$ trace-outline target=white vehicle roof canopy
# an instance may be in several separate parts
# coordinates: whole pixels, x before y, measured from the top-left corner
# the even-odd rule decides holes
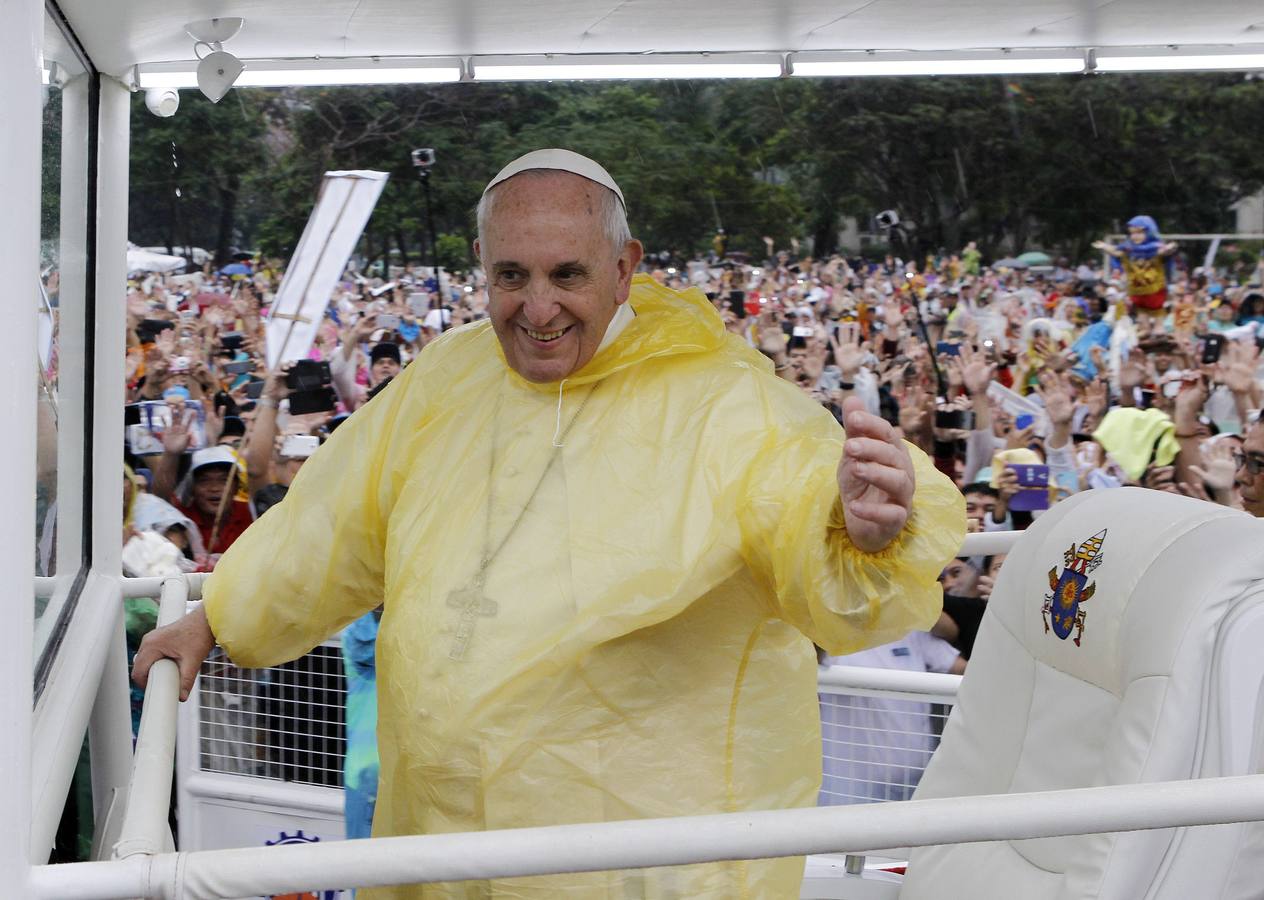
[[[569,58],[534,62],[573,63],[577,54],[595,65],[609,54],[641,56],[624,62],[651,66],[664,54],[681,54],[696,63],[766,64],[812,63],[814,53],[855,52],[849,62],[865,62],[868,51],[885,51],[878,61],[907,63],[884,74],[961,73],[961,68],[938,69],[932,64],[945,59],[1071,59],[1072,63],[1036,65],[1036,71],[1081,71],[1086,51],[1096,51],[1086,67],[1105,71],[1140,67],[1222,68],[1216,56],[1237,56],[1230,68],[1264,68],[1259,6],[1230,0],[1207,0],[1191,15],[1189,5],[1172,0],[1122,0],[1104,5],[1088,2],[1015,3],[998,0],[946,4],[938,0],[884,0],[845,4],[815,0],[770,4],[761,0],[713,0],[676,4],[653,0],[547,0],[525,5],[512,0],[448,0],[424,4],[397,0],[269,0],[237,0],[211,5],[174,4],[160,0],[65,0],[60,6],[100,70],[120,77],[152,65],[182,63],[188,73],[197,63],[185,25],[209,15],[244,17],[245,27],[224,46],[244,62],[287,61],[298,71],[344,67],[357,58],[368,68],[388,66],[397,58],[456,61],[465,79],[480,79],[480,57],[528,57],[552,53]],[[280,75],[262,83],[305,83],[301,74],[286,82]],[[666,77],[695,77],[693,72],[678,71]],[[778,75],[766,68],[746,75]],[[745,54],[744,60],[727,60],[726,54]],[[831,74],[879,74],[845,70]],[[591,77],[567,72],[556,77]]]

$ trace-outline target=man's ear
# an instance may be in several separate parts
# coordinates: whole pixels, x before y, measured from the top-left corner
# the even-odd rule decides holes
[[[475,257],[481,261],[482,257],[481,252],[481,248],[480,239],[476,238],[473,242],[473,250]]]
[[[643,246],[640,241],[634,239],[626,242],[616,262],[618,274],[618,284],[616,294],[617,302],[621,304],[626,301],[630,293],[630,283],[644,254]]]

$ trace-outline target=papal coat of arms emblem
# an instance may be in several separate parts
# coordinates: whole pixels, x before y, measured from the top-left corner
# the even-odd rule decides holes
[[[1088,576],[1101,564],[1103,557],[1101,550],[1108,531],[1104,529],[1078,545],[1073,544],[1064,554],[1064,568],[1060,575],[1056,566],[1048,571],[1048,577],[1051,593],[1045,595],[1042,613],[1046,634],[1051,630],[1060,639],[1065,640],[1075,630],[1074,644],[1080,646],[1087,612],[1080,607],[1094,596],[1096,583],[1089,583]]]

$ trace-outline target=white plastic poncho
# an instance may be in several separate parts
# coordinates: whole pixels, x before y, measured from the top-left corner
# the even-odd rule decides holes
[[[918,481],[911,520],[885,551],[867,555],[849,544],[835,482],[844,434],[830,414],[772,371],[767,360],[726,331],[717,313],[697,290],[677,294],[639,276],[630,295],[635,321],[559,390],[558,384],[530,384],[508,368],[488,321],[449,331],[355,416],[304,466],[286,498],[233,545],[206,586],[206,608],[215,636],[239,666],[269,666],[298,656],[379,603],[386,604],[378,645],[381,777],[374,835],[385,836],[811,806],[822,778],[814,642],[840,655],[930,627],[942,608],[937,576],[964,538],[964,499],[919,451],[911,448]],[[361,898],[796,898],[801,859],[362,891]],[[493,556],[482,592],[469,593],[486,554]]]

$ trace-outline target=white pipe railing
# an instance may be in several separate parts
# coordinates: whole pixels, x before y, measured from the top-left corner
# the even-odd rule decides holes
[[[57,872],[54,880],[79,878],[71,873],[93,869],[84,885],[96,885],[86,894],[72,893],[80,888],[68,883],[60,885],[51,896],[66,897],[168,897],[185,896],[174,882],[177,871],[189,873],[189,859],[204,860],[211,851],[193,854],[161,854],[169,839],[165,820],[170,800],[170,774],[174,763],[175,728],[179,689],[179,671],[173,660],[158,660],[151,669],[136,749],[134,768],[120,838],[114,849],[115,862],[62,866],[40,871]],[[841,667],[822,672],[818,684],[823,692],[889,696],[950,703],[955,698],[960,676]],[[188,600],[199,597],[206,575],[194,574],[169,578],[121,578],[121,593],[126,597],[162,595],[158,625],[170,624],[184,614]],[[968,535],[962,549],[963,556],[1007,552],[1019,532]],[[357,885],[462,880],[451,876],[431,877],[410,874],[403,881],[347,881],[342,878],[305,877],[292,884]],[[644,828],[646,821],[585,826],[562,826],[583,829],[585,834],[615,827]],[[230,889],[229,895],[305,889],[301,887],[268,888],[251,883],[242,890]],[[553,829],[526,829],[515,832],[485,833],[464,836],[479,842],[493,835],[529,834]],[[126,883],[143,876],[143,887],[129,886],[119,894],[109,893],[109,882]],[[452,841],[456,835],[386,839],[390,841]],[[719,856],[714,859],[788,855],[820,851],[803,850],[785,854],[761,853],[755,856]],[[607,867],[585,865],[584,869],[565,867],[548,871],[586,871]],[[151,894],[148,887],[170,883],[170,887]],[[778,816],[803,810],[748,815]],[[704,817],[719,821],[732,821],[732,816]],[[205,872],[219,877],[212,862]],[[474,874],[465,878],[486,878],[494,875]],[[365,850],[366,843],[358,840],[354,847]],[[253,851],[216,851],[212,853],[248,853]],[[673,825],[685,820],[660,820]],[[645,866],[672,864],[650,861]],[[262,858],[266,870],[272,858]],[[372,841],[381,851],[383,842]],[[189,896],[214,896],[195,892]],[[613,868],[629,867],[621,862]],[[510,874],[539,874],[524,871]]]
[[[1008,553],[1017,541],[1024,533],[1023,531],[1000,531],[998,532],[989,532],[971,533],[966,535],[959,556],[987,556]]]
[[[164,586],[169,579],[165,577],[122,577],[120,581],[122,586],[122,596],[127,598],[159,596]],[[191,573],[180,576],[188,585],[187,599],[192,600],[200,599],[203,585],[209,573]]]
[[[1264,820],[1264,774],[1188,781],[1087,788],[1064,791],[919,800],[891,803],[614,822],[457,834],[400,837],[326,843],[143,856],[126,860],[37,867],[32,872],[33,900],[128,900],[135,897],[183,900],[289,893],[321,887],[358,887],[463,881],[833,853],[862,853],[894,846],[920,846],[1129,831]]]
[[[848,666],[833,666],[818,673],[818,690],[822,693],[869,696],[950,704],[954,703],[962,679],[961,675]]]
[[[112,853],[117,860],[137,855],[154,855],[164,850],[171,843],[167,823],[175,752],[177,705],[179,701],[180,677],[177,663],[170,659],[160,659],[150,668],[135,749],[132,772],[120,837]],[[184,575],[166,578],[161,584],[158,626],[170,624],[185,615],[190,585]]]

